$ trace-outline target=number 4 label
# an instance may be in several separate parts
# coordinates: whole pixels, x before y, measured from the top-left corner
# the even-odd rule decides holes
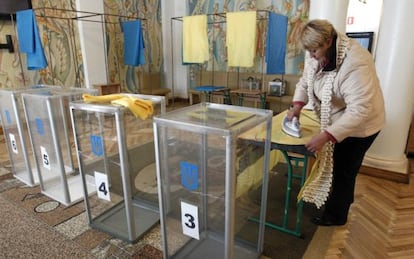
[[[193,238],[199,240],[199,232],[198,211],[198,207],[187,203],[182,201],[181,202],[181,221],[182,225],[183,233],[184,234]]]
[[[110,193],[108,187],[108,179],[107,175],[102,173],[98,172],[95,171],[95,185],[96,183],[97,194],[98,198],[110,201]]]

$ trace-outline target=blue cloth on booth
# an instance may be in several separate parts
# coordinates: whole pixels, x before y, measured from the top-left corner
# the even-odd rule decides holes
[[[29,9],[16,12],[17,31],[19,43],[19,50],[27,55],[27,66],[28,70],[38,70],[47,67],[47,62],[39,33],[35,15],[32,9]]]
[[[267,69],[267,74],[285,74],[285,62],[286,50],[287,30],[288,20],[287,16],[282,15],[271,12],[269,15],[269,22],[268,26],[266,55]]]
[[[141,20],[134,20],[132,21],[128,21],[122,22],[122,29],[124,36],[124,63],[127,65],[137,66],[145,64],[144,40],[142,30],[141,24]]]

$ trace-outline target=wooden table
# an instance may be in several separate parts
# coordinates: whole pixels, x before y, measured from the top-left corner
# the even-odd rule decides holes
[[[254,90],[246,89],[240,88],[242,89],[232,89],[230,93],[238,95],[237,96],[237,105],[242,106],[245,99],[250,99],[254,101],[255,103],[256,108],[262,108],[264,109],[266,105],[266,92],[261,90]],[[257,107],[257,103],[261,103],[259,107]]]
[[[229,93],[230,89],[226,87],[222,86],[211,86],[205,85],[207,86],[198,86],[193,88],[193,90],[197,91],[203,94],[204,94],[205,98],[204,98],[206,102],[210,102],[211,101],[211,97],[213,93],[223,93],[224,99],[224,103],[227,104],[231,104],[230,99]]]

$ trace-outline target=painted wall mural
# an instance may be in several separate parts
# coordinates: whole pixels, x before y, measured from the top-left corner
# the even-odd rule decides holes
[[[2,21],[0,29],[0,33],[8,34],[12,35],[14,45],[15,53],[0,52],[0,88],[19,88],[25,86],[31,86],[40,84],[55,85],[66,87],[70,87],[81,86],[83,81],[82,58],[78,40],[77,35],[77,27],[68,22],[69,13],[54,12],[54,15],[59,16],[59,19],[54,19],[47,17],[51,13],[46,13],[41,8],[50,8],[74,10],[74,0],[68,1],[38,0],[32,0],[32,4],[34,9],[41,39],[48,65],[45,69],[37,70],[27,70],[26,55],[19,52],[18,41],[15,30],[15,21]]]
[[[0,88],[12,88],[17,86],[22,85],[23,80],[23,76],[21,72],[19,54],[16,48],[16,39],[13,27],[9,23],[11,22],[5,21],[0,21],[0,33],[1,37],[0,39],[2,42],[6,39],[4,35],[11,35],[14,47],[14,53],[10,53],[6,50],[0,50]]]
[[[108,64],[109,78],[111,82],[120,82],[123,90],[134,93],[139,91],[138,71],[151,72],[160,72],[163,60],[162,45],[161,10],[161,5],[160,0],[145,0],[119,1],[115,1],[105,0],[105,13],[116,15],[131,17],[138,17],[142,19],[142,23],[145,46],[145,65],[137,67],[131,66],[125,66],[123,63],[123,43],[122,34],[120,26],[120,22],[131,19],[131,18],[112,16],[105,17],[109,22],[106,27],[107,35],[108,57]]]
[[[83,87],[83,79],[82,56],[78,34],[78,29],[76,21],[70,18],[76,17],[74,0],[66,2],[62,1],[60,4],[58,1],[32,0],[33,7],[36,8],[35,12],[40,34],[42,39],[43,46],[48,64],[48,68],[38,71],[39,78],[29,77],[29,81],[33,84],[39,84],[56,85],[66,87]],[[59,9],[64,10],[74,10],[72,11],[58,11]],[[22,58],[22,63],[25,63],[25,58]],[[36,74],[34,71],[30,74]]]
[[[12,35],[15,50],[14,54],[6,51],[0,51],[0,88],[15,88],[40,84],[57,85],[64,87],[85,87],[82,54],[80,45],[77,20],[67,19],[76,16],[76,0],[31,0],[34,9],[48,65],[45,69],[34,71],[26,70],[26,57],[18,52],[18,41],[12,21],[0,21],[0,35]],[[121,83],[122,91],[135,92],[139,89],[138,70],[160,72],[163,60],[162,53],[161,13],[159,0],[142,0],[120,1],[104,0],[104,9],[106,25],[107,64],[109,73],[109,83]],[[144,19],[143,25],[145,45],[146,65],[138,67],[124,66],[123,61],[123,39],[119,24],[128,18],[119,18],[122,16],[139,17]]]

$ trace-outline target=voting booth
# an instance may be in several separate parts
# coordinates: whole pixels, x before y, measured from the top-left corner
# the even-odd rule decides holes
[[[38,166],[39,176],[39,182],[42,193],[66,206],[71,205],[84,199],[80,174],[76,168],[77,164],[74,161],[76,158],[74,151],[73,144],[74,143],[69,112],[69,103],[74,100],[81,100],[84,93],[92,94],[96,94],[97,90],[82,88],[50,88],[43,91],[34,90],[22,93],[23,106],[31,141],[32,148]],[[88,180],[89,193],[95,190],[93,181]]]
[[[263,248],[264,228],[266,205],[272,111],[252,108],[210,103],[202,103],[172,111],[154,118],[158,182],[160,202],[160,218],[164,258],[259,258]],[[241,135],[254,128],[262,134],[256,139],[245,139]]]
[[[59,88],[58,86],[42,85],[35,85],[28,87],[24,87],[16,89],[0,89],[0,116],[4,135],[12,169],[13,176],[27,185],[32,187],[39,184],[38,170],[36,160],[32,151],[30,137],[27,127],[21,95],[27,91],[36,91],[40,93],[47,91],[48,88]]]
[[[109,96],[107,100],[93,99],[87,101],[71,102],[70,107],[72,122],[74,129],[75,140],[81,176],[84,180],[85,204],[90,226],[129,242],[135,242],[152,227],[159,222],[158,195],[155,162],[153,127],[153,116],[165,113],[165,97],[139,94],[122,94]],[[86,195],[88,179],[93,179],[96,195]],[[124,106],[119,104],[129,104]]]

